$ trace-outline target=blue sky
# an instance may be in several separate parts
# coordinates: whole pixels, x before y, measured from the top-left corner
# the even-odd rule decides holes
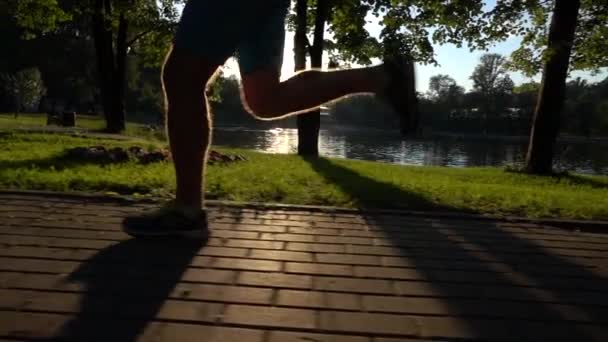
[[[455,79],[458,84],[462,86],[467,90],[472,89],[472,83],[469,78],[478,62],[481,55],[488,52],[497,53],[508,56],[519,46],[522,38],[516,37],[512,37],[505,41],[494,45],[486,51],[475,51],[471,52],[465,47],[459,48],[452,44],[440,45],[434,44],[435,58],[438,62],[439,66],[426,65],[420,64],[417,65],[417,85],[418,91],[425,92],[428,88],[429,78],[434,75],[439,74],[446,74]],[[284,62],[282,70],[282,78],[284,79],[293,75],[294,64],[293,47],[293,33],[288,32],[286,37],[284,55]],[[573,72],[570,77],[581,77],[592,82],[600,81],[608,76],[608,71],[604,70],[599,74],[594,76],[587,72]],[[228,74],[238,74],[238,67],[234,60],[230,59],[226,64],[224,71]],[[532,80],[519,73],[510,73],[511,77],[516,85],[525,82]],[[380,26],[373,22],[367,25],[369,31],[371,35],[376,36],[380,33]],[[486,2],[485,8],[490,8],[495,5],[495,1],[491,0]],[[532,79],[540,81],[540,74]]]

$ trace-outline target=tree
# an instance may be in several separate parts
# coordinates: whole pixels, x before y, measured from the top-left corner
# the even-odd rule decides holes
[[[513,106],[518,108],[520,115],[520,119],[526,123],[526,133],[528,133],[530,129],[531,125],[531,121],[537,100],[540,84],[536,82],[532,81],[533,82],[527,82],[513,88]]]
[[[430,102],[427,106],[429,113],[427,114],[434,125],[442,125],[446,123],[454,113],[458,112],[458,109],[462,107],[465,91],[463,87],[459,86],[453,78],[447,75],[438,74],[431,77],[429,81],[429,88],[427,95]]]
[[[480,62],[476,67],[470,79],[473,80],[473,88],[484,96],[487,100],[485,111],[494,114],[497,112],[496,103],[497,98],[506,94],[510,94],[513,90],[514,84],[507,72],[505,67],[506,63],[506,58],[498,54],[485,54],[480,57]]]
[[[473,82],[473,86],[474,90],[480,93],[482,97],[482,114],[484,121],[484,133],[487,133],[487,122],[488,116],[495,116],[506,107],[507,98],[512,92],[514,84],[507,73],[506,64],[506,58],[498,54],[485,54],[481,56],[479,63],[470,78]]]
[[[552,169],[554,145],[560,128],[561,114],[564,104],[565,83],[569,70],[588,70],[595,72],[608,65],[608,52],[606,48],[606,36],[608,32],[608,1],[582,0],[522,1],[514,0],[499,1],[486,16],[489,24],[485,29],[487,33],[505,38],[511,35],[518,35],[523,37],[521,46],[511,55],[510,67],[521,71],[528,75],[536,75],[542,70],[543,75],[531,131],[525,168],[527,172],[538,174],[550,174]]]
[[[329,30],[334,37],[328,45],[330,55],[343,63],[355,63],[367,65],[377,58],[404,58],[413,72],[415,63],[437,64],[434,55],[433,44],[453,43],[459,47],[466,43],[472,48],[485,48],[499,34],[488,34],[484,36],[479,28],[486,24],[482,0],[464,1],[424,0],[369,0],[365,1],[343,0],[335,3],[329,21]],[[372,37],[365,28],[371,14],[379,19],[379,23],[382,29],[379,37]],[[411,106],[410,111],[418,111],[418,97],[415,96],[407,101]],[[414,83],[413,78],[407,81]]]
[[[46,90],[43,83],[40,72],[37,68],[30,68],[19,71],[14,74],[4,74],[0,75],[0,86],[4,94],[8,94],[11,99],[15,109],[15,118],[23,109],[30,110],[38,106],[41,98],[45,93]]]
[[[580,0],[556,0],[550,27],[548,42],[549,54],[545,63],[538,102],[535,110],[531,135],[528,151],[526,157],[526,164],[525,168],[527,172],[537,174],[551,174],[552,170],[554,145],[558,134],[560,122],[559,117],[563,108],[565,91],[565,83],[568,72],[570,58],[577,22],[577,18],[580,6]]]
[[[435,63],[431,41],[438,43],[453,43],[459,46],[466,42],[470,45],[486,46],[489,40],[481,38],[480,31],[474,26],[483,23],[483,4],[481,0],[447,3],[443,0],[399,0],[344,0],[331,2],[324,0],[296,0],[295,13],[290,22],[291,29],[295,30],[294,46],[296,70],[302,70],[305,66],[306,47],[312,47],[310,52],[317,53],[320,59],[324,45],[331,58],[345,65],[352,63],[367,65],[375,58],[398,55],[406,58],[413,70],[415,61],[426,63]],[[311,146],[311,151],[316,150],[318,125],[311,116],[297,117],[300,122],[310,121],[308,131],[300,130],[300,142],[307,141],[306,146]],[[365,26],[368,22],[368,14],[383,18],[379,21],[382,28],[381,37],[371,37]],[[332,40],[323,40],[323,30],[316,30],[315,42],[308,44],[306,34],[314,22],[314,28],[320,28],[326,21]],[[415,98],[409,101],[413,104],[417,102]],[[311,17],[308,12],[315,13]]]
[[[429,88],[428,93],[430,98],[435,100],[437,99],[444,98],[449,91],[450,88],[456,85],[456,81],[448,75],[439,74],[432,76],[429,80]]]
[[[306,55],[309,54],[311,59],[311,68],[320,69],[322,66],[322,59],[325,46],[324,33],[325,35],[325,26],[328,19],[333,0],[317,0],[311,3],[305,0],[297,0],[295,4],[295,19],[294,52],[295,72],[306,69]],[[304,115],[300,115],[296,118],[298,130],[298,155],[318,156],[318,141],[320,126],[320,109],[317,108]],[[313,42],[310,44],[307,34],[309,30],[309,12],[313,14]]]
[[[458,85],[455,80],[451,77],[447,75],[438,74],[431,77],[429,81],[429,97],[433,100],[437,102],[447,102],[453,105],[457,102],[458,97],[462,96],[464,93],[464,88]]]
[[[341,0],[334,5],[329,23],[329,31],[334,36],[330,46],[333,54],[343,61],[366,65],[371,63],[373,58],[381,58],[387,53],[397,53],[401,56],[406,56],[417,62],[436,65],[432,43],[442,44],[451,42],[459,47],[466,43],[471,47],[485,48],[498,35],[494,33],[483,36],[479,28],[484,26],[485,21],[482,0],[464,1],[421,0]],[[379,38],[371,37],[365,28],[369,15],[380,18],[379,23],[382,29]]]
[[[94,42],[99,80],[99,87],[108,132],[119,132],[125,128],[125,104],[127,61],[128,53],[144,55],[143,59],[159,64],[161,60],[160,57],[170,44],[170,38],[177,19],[177,12],[174,5],[179,1],[165,0],[160,1],[150,0],[91,0],[83,1],[61,0],[25,0],[19,1],[14,11],[20,25],[31,34],[51,34],[60,32],[69,24],[75,22],[86,23],[90,29],[86,31],[80,30],[76,33],[84,39],[91,37]]]

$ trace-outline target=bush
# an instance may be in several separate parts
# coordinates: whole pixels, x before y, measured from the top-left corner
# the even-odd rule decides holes
[[[33,111],[37,108],[42,97],[46,92],[46,90],[40,72],[38,68],[27,68],[19,71],[13,74],[5,73],[0,75],[0,89],[2,92],[8,99],[17,113],[23,111]]]

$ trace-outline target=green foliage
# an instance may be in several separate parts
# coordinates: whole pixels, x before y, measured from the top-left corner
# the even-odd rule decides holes
[[[381,37],[392,45],[384,47],[390,50],[397,50],[403,55],[410,55],[414,60],[425,63],[437,64],[434,55],[434,51],[431,43],[443,44],[452,43],[459,47],[465,44],[471,47],[479,46],[484,48],[488,42],[480,34],[481,20],[483,12],[483,2],[478,0],[468,1],[418,0],[402,0],[400,1],[376,1],[377,13],[383,13],[383,28]]]
[[[499,54],[485,54],[481,56],[479,63],[470,78],[473,82],[474,89],[480,92],[484,95],[489,96],[512,92],[514,85],[508,74],[505,67],[507,59]]]
[[[531,92],[538,92],[540,88],[540,83],[533,81],[529,82],[523,83],[513,88],[513,92],[517,94]]]
[[[102,103],[99,90],[103,86],[99,81],[96,58],[100,58],[96,53],[92,32],[93,18],[95,14],[101,14],[106,27],[112,32],[111,37],[116,41],[120,16],[128,23],[127,40],[127,73],[124,77],[128,82],[126,103],[131,114],[137,116],[143,110],[148,111],[151,118],[157,121],[163,108],[159,77],[160,66],[169,47],[179,14],[176,5],[183,4],[183,0],[109,0],[101,13],[95,11],[95,1],[53,0],[26,0],[5,9],[9,18],[16,18],[11,24],[32,38],[32,50],[45,52],[27,57],[27,64],[39,66],[49,88],[48,96],[51,104],[56,100],[80,111],[93,111],[96,104]],[[117,53],[118,41],[111,44],[113,59]],[[123,75],[116,75],[114,79],[123,79]],[[19,42],[20,48],[25,43]]]
[[[44,34],[56,30],[58,26],[73,19],[73,14],[65,11],[60,6],[57,0],[20,0],[16,2],[16,6],[13,10],[16,18],[19,25],[27,30],[27,37],[32,38],[37,34]]]
[[[238,81],[234,78],[227,78],[223,76],[223,71],[219,71],[215,79],[208,87],[206,91],[207,100],[211,103],[216,104],[221,104],[224,100],[224,96],[227,96],[231,98],[237,97],[239,93],[235,92],[226,94],[225,88],[227,83],[232,83],[236,81],[238,86]],[[229,101],[230,99],[226,99]]]
[[[366,20],[366,16],[371,9],[370,5],[360,1],[334,1],[329,21],[329,32],[333,35],[333,39],[328,41],[327,48],[333,58],[338,59],[346,63],[355,63],[366,65],[371,64],[371,58],[382,56],[382,47],[380,42],[375,38],[370,36],[369,32],[365,28]]]
[[[432,43],[452,43],[462,47],[465,43],[471,47],[485,48],[498,35],[483,36],[480,27],[485,24],[483,16],[483,0],[465,1],[427,0],[342,0],[332,2],[332,8],[328,23],[328,29],[332,36],[326,47],[329,55],[343,63],[369,64],[373,58],[378,58],[388,54],[399,53],[410,57],[419,62],[436,64]],[[370,16],[378,18],[382,31],[379,37],[372,37],[365,28]],[[309,29],[314,19],[314,5],[316,1],[310,0],[309,7]],[[288,29],[295,30],[293,13],[289,19]]]
[[[510,65],[511,69],[518,70],[529,76],[538,74],[541,70],[543,63],[551,52],[547,50],[548,40],[548,28],[554,1],[546,1],[534,0],[530,1],[511,0],[497,1],[497,6],[484,15],[488,24],[483,29],[485,35],[497,37],[499,39],[505,39],[513,35],[521,36],[523,40],[521,46],[512,53]],[[608,34],[608,1],[582,0],[578,17],[578,21],[570,64],[570,70],[586,70],[597,72],[602,68],[608,67],[608,55],[606,47],[606,38]]]
[[[46,91],[40,72],[37,68],[31,68],[27,69],[21,70],[13,74],[0,74],[0,90],[11,98],[17,112],[21,111],[24,109],[31,110],[38,106],[41,98],[45,93]]]
[[[480,62],[476,67],[470,78],[473,80],[473,88],[482,95],[481,108],[485,116],[490,115],[494,116],[503,111],[508,107],[510,100],[510,96],[515,85],[509,76],[505,67],[506,62],[506,58],[498,54],[485,54],[480,57]]]
[[[496,1],[496,5],[489,10],[484,10],[484,2],[479,0],[467,1],[425,0],[344,0],[334,2],[329,22],[329,30],[333,37],[327,46],[330,55],[346,63],[370,64],[372,58],[379,58],[388,50],[396,50],[411,57],[418,62],[436,64],[432,44],[454,44],[459,47],[466,46],[472,49],[487,49],[492,43],[516,36],[523,37],[522,45],[510,55],[509,68],[523,72],[527,75],[535,75],[540,71],[543,61],[550,52],[546,50],[547,44],[548,26],[554,1],[532,0],[528,1],[512,0]],[[605,39],[608,35],[608,1],[582,0],[571,63],[573,70],[589,70],[597,72],[601,68],[608,66],[608,56]],[[379,19],[382,30],[380,37],[371,37],[364,27],[370,15]]]
[[[450,100],[460,97],[464,94],[464,88],[457,85],[455,80],[448,75],[439,74],[431,77],[429,81],[429,90],[428,94],[431,99],[437,100],[442,99],[440,100],[451,102]]]
[[[567,124],[564,128],[565,131],[572,134],[580,134],[586,136],[605,134],[608,130],[608,101],[603,92],[605,92],[604,85],[608,81],[608,77],[604,82],[594,84],[590,84],[584,80],[577,78],[568,82],[566,86],[567,93],[562,117]]]

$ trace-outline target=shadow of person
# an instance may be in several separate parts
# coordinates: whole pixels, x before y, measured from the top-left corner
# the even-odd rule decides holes
[[[363,216],[369,226],[377,228],[388,241],[388,245],[379,244],[395,251],[396,258],[389,258],[392,267],[413,268],[415,272],[389,273],[389,277],[393,277],[397,291],[403,297],[393,300],[391,311],[416,314],[425,314],[454,317],[466,331],[462,336],[434,336],[438,338],[475,338],[486,340],[538,341],[543,340],[580,341],[602,341],[608,334],[602,326],[606,316],[608,280],[588,267],[554,254],[556,249],[546,249],[527,239],[488,221],[438,219],[431,212],[423,218],[373,214]],[[424,197],[400,188],[393,184],[372,179],[334,161],[322,158],[306,159],[315,171],[339,187],[363,207],[380,207],[387,204],[394,208],[404,204],[413,209],[435,209],[443,212],[458,211],[454,208],[433,203]]]
[[[85,288],[80,301],[80,309],[76,316],[62,327],[60,334],[61,340],[80,341],[134,341],[137,337],[155,317],[166,299],[170,294],[195,256],[206,242],[186,239],[149,240],[145,239],[131,239],[102,250],[94,256],[82,263],[80,267],[68,277],[68,281],[81,283]]]

